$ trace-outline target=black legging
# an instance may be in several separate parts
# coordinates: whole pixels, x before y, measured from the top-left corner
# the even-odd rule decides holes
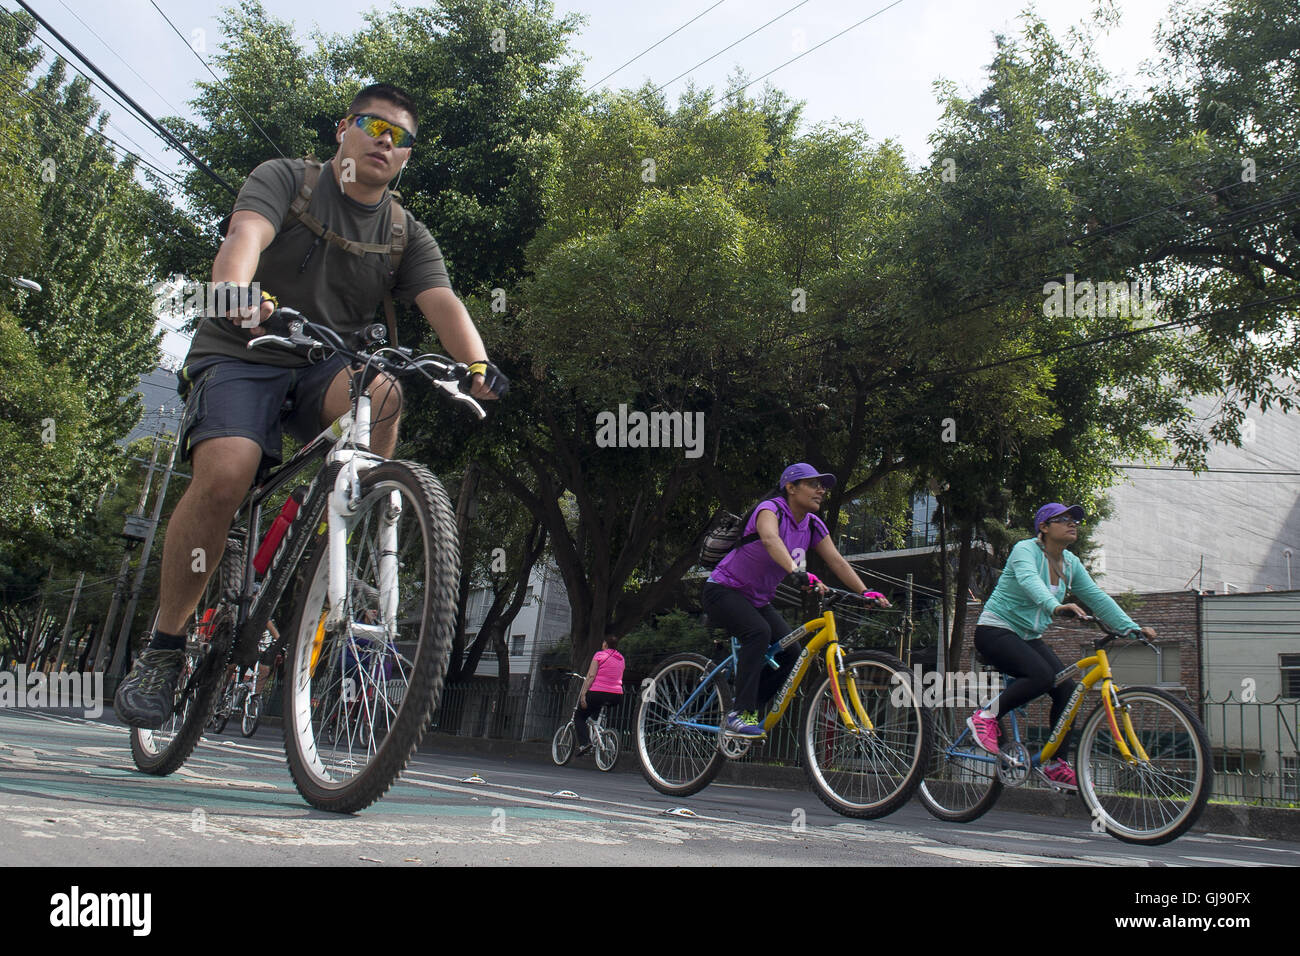
[[[1011,630],[988,626],[977,626],[974,635],[974,646],[988,663],[1015,678],[1003,690],[996,703],[999,718],[1045,693],[1050,694],[1053,702],[1050,714],[1050,723],[1053,728],[1065,709],[1074,690],[1075,682],[1069,681],[1054,687],[1055,677],[1064,666],[1043,639],[1025,640]],[[1069,753],[1072,729],[1058,747],[1057,756],[1064,757]]]
[[[763,659],[769,646],[792,630],[784,619],[770,604],[756,609],[742,593],[713,581],[703,585],[702,604],[711,622],[739,640],[740,646],[735,684],[736,693],[734,707],[739,712],[756,712],[761,704],[765,704],[780,687],[798,660],[800,648],[794,645],[778,655],[779,671],[763,665]]]
[[[588,718],[597,719],[605,706],[614,707],[621,701],[622,697],[620,693],[601,691],[594,691],[589,689],[586,693],[587,707],[582,707],[580,703],[575,709],[573,719],[575,732],[579,746],[586,747],[590,742],[587,722]]]

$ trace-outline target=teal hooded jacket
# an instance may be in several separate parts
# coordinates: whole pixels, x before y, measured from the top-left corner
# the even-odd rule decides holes
[[[1050,586],[1050,570],[1045,552],[1036,538],[1023,540],[1014,546],[995,589],[983,608],[1008,624],[1023,640],[1039,639],[1052,622],[1052,613],[1061,603],[1053,596]],[[1122,632],[1135,629],[1139,626],[1093,581],[1080,561],[1074,554],[1067,550],[1063,554],[1063,574],[1067,591],[1073,593],[1104,624],[1112,630]]]

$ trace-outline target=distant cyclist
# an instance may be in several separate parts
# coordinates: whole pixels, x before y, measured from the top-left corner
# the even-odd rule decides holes
[[[1074,688],[1071,682],[1055,687],[1055,677],[1065,667],[1042,638],[1055,615],[1084,617],[1088,613],[1076,603],[1062,603],[1068,592],[1077,595],[1109,629],[1122,632],[1139,628],[1117,604],[1094,583],[1080,561],[1068,548],[1076,541],[1084,513],[1081,507],[1049,502],[1037,511],[1034,521],[1036,537],[1019,542],[1013,548],[994,592],[990,595],[977,622],[973,645],[988,663],[1014,678],[996,699],[974,713],[966,722],[982,748],[996,755],[999,748],[998,716],[1010,712],[1047,692],[1053,698],[1050,720],[1053,726],[1064,711]],[[1062,756],[1038,768],[1039,775],[1063,789],[1077,789],[1076,774],[1064,758],[1071,742],[1068,733],[1057,751]],[[1149,639],[1156,636],[1153,628],[1140,629]]]
[[[833,573],[866,599],[890,607],[883,595],[868,590],[831,541],[825,524],[816,515],[837,479],[803,462],[786,467],[777,485],[756,508],[744,528],[743,535],[758,534],[758,539],[735,548],[720,561],[703,588],[702,603],[711,623],[726,630],[740,642],[735,681],[735,708],[726,717],[726,731],[734,736],[759,737],[764,733],[758,711],[778,690],[798,659],[799,649],[792,646],[779,655],[780,668],[776,672],[762,665],[768,647],[788,633],[788,624],[770,604],[777,589],[788,576],[798,587],[814,587],[824,593],[828,588],[805,569],[808,552],[817,553]]]
[[[622,678],[625,665],[624,657],[617,651],[618,637],[614,635],[607,635],[602,644],[602,649],[594,655],[584,682],[579,693],[578,705],[574,713],[574,731],[577,738],[579,755],[586,753],[591,747],[587,724],[587,719],[597,719],[605,706],[614,707],[620,702],[623,692]]]

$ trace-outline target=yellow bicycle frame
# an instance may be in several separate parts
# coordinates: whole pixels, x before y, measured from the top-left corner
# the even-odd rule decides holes
[[[1075,664],[1078,669],[1086,672],[1074,694],[1059,732],[1054,733],[1041,750],[1041,760],[1044,764],[1054,756],[1072,725],[1087,692],[1099,682],[1103,705],[1111,734],[1123,758],[1130,763],[1149,761],[1149,757],[1141,745],[1132,725],[1128,709],[1119,707],[1114,684],[1106,652],[1099,649],[1091,656],[1082,659]],[[1117,713],[1123,724],[1124,734],[1120,732]]]
[[[838,643],[833,613],[828,609],[821,616],[804,624],[804,634],[812,633],[813,637],[805,644],[794,668],[787,679],[784,691],[774,700],[763,721],[763,728],[766,733],[778,723],[795,695],[814,659],[824,650],[826,670],[831,679],[831,687],[837,709],[845,726],[851,730],[872,731],[874,727],[859,697],[855,680],[851,674],[844,675],[846,692],[840,687],[843,670],[843,653]]]

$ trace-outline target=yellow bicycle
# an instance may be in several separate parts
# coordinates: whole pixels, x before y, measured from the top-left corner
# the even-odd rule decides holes
[[[821,675],[803,713],[800,760],[819,798],[838,813],[859,818],[877,818],[902,807],[920,783],[930,756],[931,718],[913,689],[911,675],[901,660],[880,651],[845,651],[838,642],[832,606],[859,595],[832,589],[821,600],[822,613],[769,647],[765,666],[777,666],[776,655],[808,638],[792,671],[762,719],[765,732],[780,722],[808,673],[816,667]],[[737,671],[737,643],[733,638],[731,652],[718,663],[698,654],[681,654],[668,658],[644,685],[636,720],[637,749],[643,773],[653,788],[668,795],[683,796],[699,792],[715,778],[724,761],[747,753],[753,739],[728,735],[723,726],[732,702],[731,680]]]

